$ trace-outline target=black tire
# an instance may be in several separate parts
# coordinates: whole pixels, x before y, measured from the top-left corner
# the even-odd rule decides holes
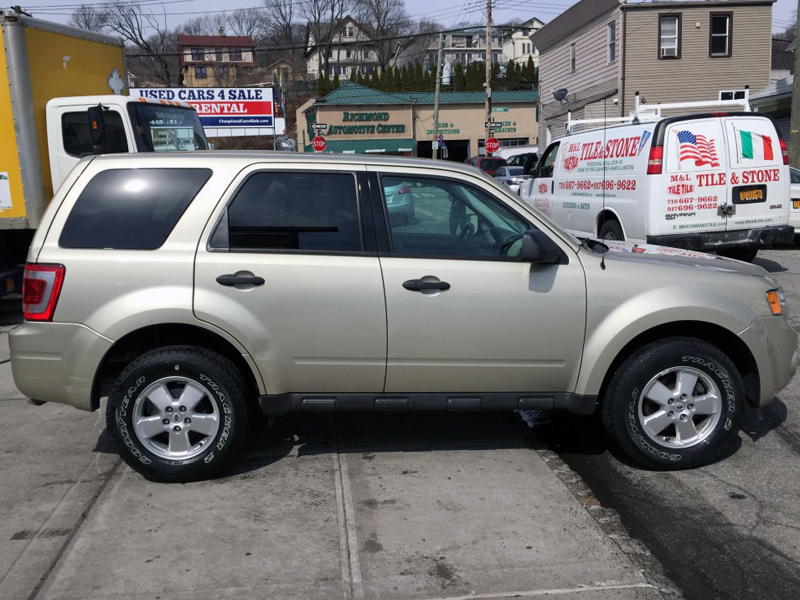
[[[721,256],[745,262],[752,262],[756,257],[758,252],[758,248],[743,248],[739,249],[731,249],[718,251],[717,253]]]
[[[601,226],[599,232],[599,237],[602,239],[609,239],[613,240],[624,241],[624,235],[620,224],[614,220],[605,220]]]
[[[148,352],[131,362],[116,380],[109,395],[106,413],[107,427],[123,460],[132,468],[151,480],[165,482],[177,482],[194,481],[214,477],[236,455],[247,435],[249,408],[241,375],[230,361],[218,354],[204,349],[187,346],[170,346]],[[137,435],[134,425],[134,407],[142,392],[157,381],[169,377],[183,378],[202,388],[207,394],[201,401],[211,412],[215,409],[220,424],[215,434],[206,436],[198,453],[186,459],[171,459],[160,456],[147,447]],[[177,426],[183,424],[176,419]],[[178,414],[173,408],[173,416]],[[188,430],[191,426],[183,425]]]
[[[602,407],[602,419],[608,433],[627,456],[643,466],[658,470],[674,470],[690,468],[712,463],[727,455],[738,440],[737,433],[746,408],[746,401],[743,382],[739,372],[727,356],[714,346],[695,338],[673,338],[655,342],[636,352],[616,371],[604,396]],[[717,387],[721,396],[719,418],[715,425],[709,421],[706,436],[693,445],[681,449],[654,439],[644,428],[639,412],[640,399],[647,384],[658,374],[676,367],[689,367],[709,378]],[[668,408],[688,408],[689,399],[682,405],[676,404]],[[700,415],[690,417],[692,419],[703,419]]]

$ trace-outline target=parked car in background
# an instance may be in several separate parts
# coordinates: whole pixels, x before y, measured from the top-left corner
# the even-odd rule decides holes
[[[795,243],[800,242],[800,170],[790,167],[790,184],[791,206],[789,221],[789,224],[794,227],[795,233]]]
[[[415,213],[414,197],[412,190],[413,186],[408,184],[403,181],[399,181],[393,185],[384,187],[384,192],[387,205],[387,211],[389,218],[393,221],[398,220],[407,222],[414,217]]]
[[[534,145],[524,145],[522,146],[509,146],[501,147],[493,156],[504,158],[511,164],[511,159],[517,156],[531,154],[536,154],[538,157],[539,147]]]
[[[514,155],[506,159],[509,166],[516,166],[525,167],[529,165],[529,172],[533,170],[538,162],[539,155],[535,152],[530,153],[526,153]]]
[[[504,158],[481,156],[477,156],[466,159],[466,163],[478,168],[485,173],[493,176],[498,168],[507,164]]]
[[[496,169],[494,176],[501,185],[506,185],[514,194],[519,194],[520,184],[531,177],[530,175],[526,175],[522,166],[506,166]]]
[[[229,152],[105,155],[81,161],[49,205],[29,251],[23,296],[24,323],[9,333],[14,384],[27,397],[97,411],[105,397],[106,426],[122,457],[132,468],[155,480],[179,481],[211,477],[233,459],[247,435],[251,414],[260,409],[269,414],[349,410],[561,410],[587,415],[599,411],[610,436],[629,457],[656,470],[688,468],[723,458],[740,443],[737,430],[749,406],[765,406],[789,383],[796,370],[798,338],[784,316],[785,298],[775,279],[761,267],[706,254],[669,249],[671,256],[616,241],[617,250],[591,239],[583,243],[473,169],[447,162],[369,156],[260,154]],[[388,198],[419,183],[415,218],[406,224],[389,218]],[[67,413],[52,410],[48,415],[69,420]]]

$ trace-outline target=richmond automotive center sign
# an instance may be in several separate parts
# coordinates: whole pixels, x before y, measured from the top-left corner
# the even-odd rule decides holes
[[[129,94],[134,97],[167,102],[181,102],[189,104],[196,109],[204,128],[274,128],[274,113],[273,92],[272,88],[132,88]]]

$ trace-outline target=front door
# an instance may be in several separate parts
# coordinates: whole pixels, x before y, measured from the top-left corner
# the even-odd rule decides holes
[[[564,264],[536,265],[518,261],[522,233],[534,224],[494,196],[494,189],[477,177],[463,176],[418,177],[413,170],[375,168],[379,191],[388,224],[391,251],[381,256],[388,321],[388,348],[386,393],[443,392],[552,392],[573,390],[583,347],[585,320],[585,283],[583,270],[573,251],[565,244]],[[393,190],[409,189],[414,210],[409,213],[394,208]]]
[[[196,260],[194,309],[197,317],[227,331],[244,346],[256,362],[269,394],[321,392],[329,393],[382,392],[384,383],[386,352],[386,320],[382,277],[377,254],[365,250],[359,216],[358,174],[323,164],[310,171],[307,163],[297,167],[255,166],[239,177],[232,196],[207,242],[201,241]]]

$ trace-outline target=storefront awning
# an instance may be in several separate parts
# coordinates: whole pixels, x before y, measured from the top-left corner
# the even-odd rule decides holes
[[[324,153],[365,154],[378,154],[391,153],[412,152],[415,146],[413,138],[390,138],[388,139],[360,140],[327,140],[327,145]],[[310,144],[305,147],[305,152],[315,152]]]

